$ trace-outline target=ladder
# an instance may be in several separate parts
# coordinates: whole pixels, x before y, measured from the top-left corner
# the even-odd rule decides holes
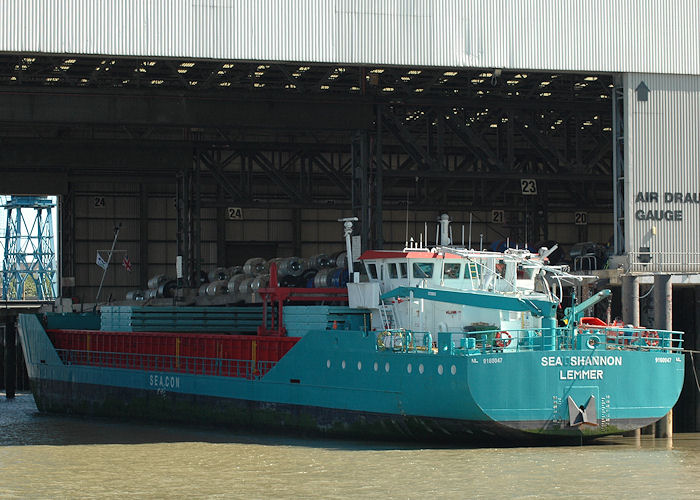
[[[380,316],[382,321],[383,328],[386,330],[390,330],[396,328],[395,314],[394,313],[393,304],[387,304],[381,299],[379,307]]]
[[[468,261],[467,263],[469,275],[470,279],[471,277],[472,285],[473,289],[479,289],[480,285],[480,275],[478,267],[478,263],[472,261]]]

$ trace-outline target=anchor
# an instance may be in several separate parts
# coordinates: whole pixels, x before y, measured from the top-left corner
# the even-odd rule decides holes
[[[596,409],[595,398],[592,394],[585,405],[577,405],[571,396],[568,396],[567,401],[569,412],[569,425],[572,427],[577,427],[583,425],[597,426],[597,414]]]

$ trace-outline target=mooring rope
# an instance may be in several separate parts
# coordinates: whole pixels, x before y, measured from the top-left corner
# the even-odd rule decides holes
[[[699,393],[700,391],[700,382],[698,381],[698,377],[697,372],[695,368],[695,364],[694,360],[693,351],[690,351],[691,360],[692,364],[693,371],[695,378],[696,384],[698,391]]]

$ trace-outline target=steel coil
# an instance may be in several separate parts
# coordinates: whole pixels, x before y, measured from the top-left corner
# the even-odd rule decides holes
[[[211,296],[223,295],[228,293],[228,286],[229,282],[226,280],[218,280],[209,284],[206,288],[206,295]]]
[[[262,258],[251,258],[246,261],[243,267],[243,272],[246,274],[250,274],[254,275],[261,274],[268,272],[268,266],[266,260]]]
[[[166,275],[162,274],[161,275],[157,275],[148,280],[147,285],[149,289],[157,290],[159,286],[170,280]]]
[[[267,274],[259,275],[254,278],[250,285],[251,292],[257,292],[261,288],[266,288],[269,284],[269,280],[270,276]]]
[[[145,296],[144,291],[140,290],[135,290],[127,292],[126,296],[126,300],[144,300]]]
[[[159,286],[157,292],[156,296],[160,298],[170,298],[174,297],[177,289],[177,282],[174,280],[169,280]]]
[[[331,264],[331,260],[329,256],[324,253],[320,253],[322,254],[317,254],[312,256],[308,259],[309,263],[309,267],[314,269],[319,270],[332,267]]]
[[[207,275],[209,282],[212,283],[219,281],[227,280],[231,277],[228,274],[226,269],[222,267],[219,267],[210,271]]]

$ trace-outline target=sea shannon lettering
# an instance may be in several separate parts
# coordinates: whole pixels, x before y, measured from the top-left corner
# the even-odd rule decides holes
[[[541,356],[541,366],[545,367],[570,366],[574,367],[605,366],[622,366],[622,357],[611,355],[595,355],[591,356]],[[559,380],[602,380],[604,377],[604,370],[598,369],[560,369],[559,374]]]
[[[180,386],[180,377],[176,376],[172,376],[155,374],[151,374],[149,377],[149,385],[152,387],[170,389],[178,389]]]
[[[545,367],[548,366],[622,366],[622,356],[604,355],[595,355],[593,356],[545,356],[541,357],[541,366]]]

